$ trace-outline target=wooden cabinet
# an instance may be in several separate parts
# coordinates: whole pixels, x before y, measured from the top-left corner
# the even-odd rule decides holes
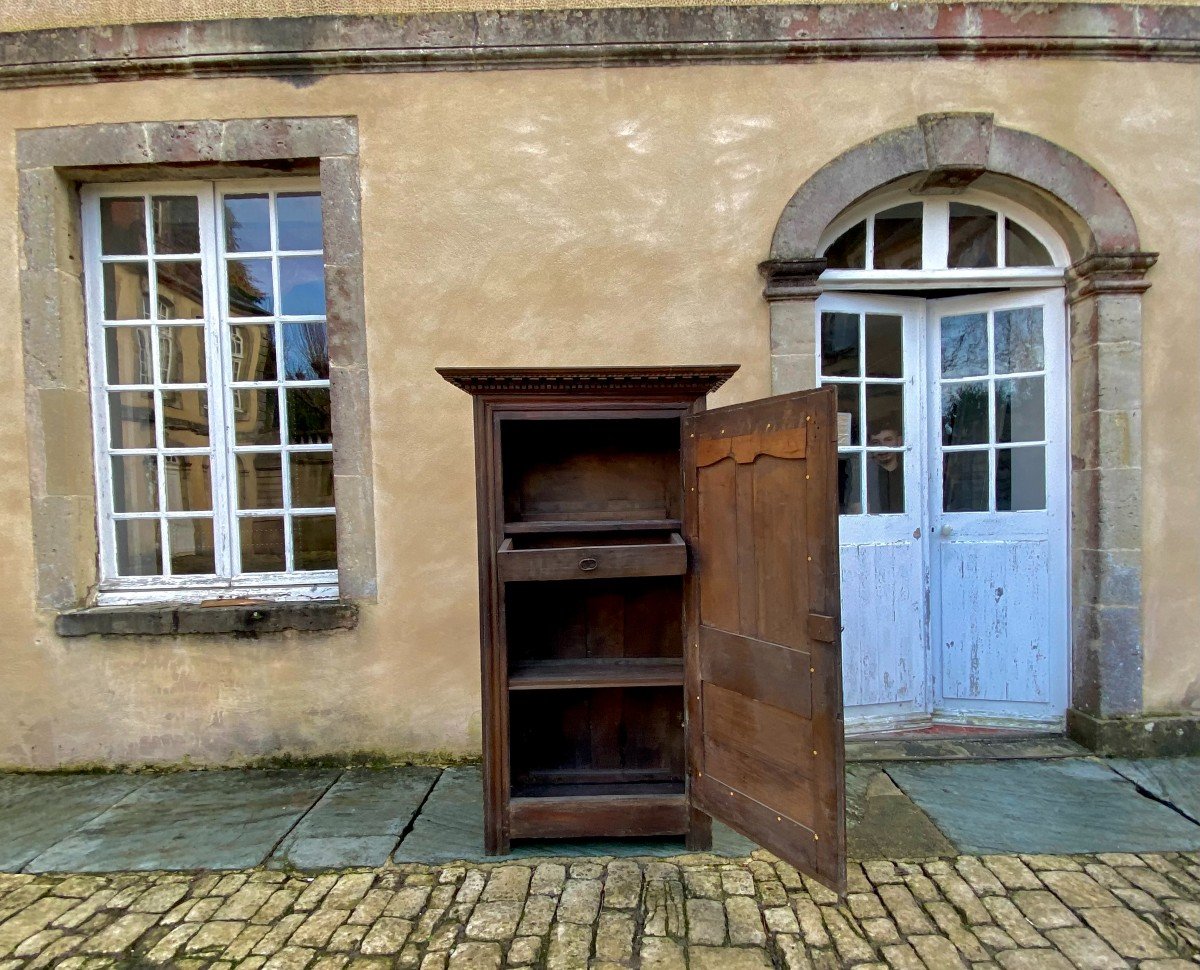
[[[705,396],[733,375],[734,366],[654,368],[540,369],[438,368],[444,378],[474,396],[480,576],[486,850],[501,855],[519,838],[683,835],[689,849],[708,848],[714,816],[836,889],[844,889],[844,816],[836,504],[836,423],[832,391],[824,388],[706,412]]]

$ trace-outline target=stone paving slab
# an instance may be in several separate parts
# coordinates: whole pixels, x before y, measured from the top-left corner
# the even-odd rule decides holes
[[[886,772],[884,764],[847,764],[846,771],[846,804],[847,850],[849,858],[859,860],[885,858],[898,859],[923,859],[956,854],[956,848],[921,809],[896,785]]]
[[[395,862],[444,862],[487,859],[483,847],[483,793],[481,769],[476,766],[447,768],[434,787],[414,825],[393,856]],[[622,857],[678,855],[685,850],[681,839],[524,840],[514,844],[510,859],[561,857],[617,856]],[[713,852],[730,857],[746,856],[759,847],[721,824],[713,823]]]
[[[1115,759],[1105,762],[1116,771],[1157,798],[1169,804],[1195,822],[1200,823],[1200,757],[1182,757],[1138,760]]]
[[[1142,795],[1130,782],[1095,759],[1078,759],[1042,762],[926,763],[891,763],[886,772],[964,853],[1010,853],[1132,852],[1200,849],[1200,827],[1170,808]]]
[[[850,865],[844,900],[763,851],[738,861],[698,854],[667,860],[594,858],[445,866],[418,865],[307,875],[260,869],[215,874],[121,873],[92,876],[0,874],[0,969],[129,970],[283,970],[408,970],[500,970],[501,966],[548,970],[887,970],[1195,970],[1200,954],[1200,853],[1057,856],[963,856],[920,863],[875,861]]]
[[[151,780],[148,776],[120,775],[47,775],[9,774],[0,776],[0,871],[19,871],[33,859]]]
[[[275,867],[291,866],[304,869],[339,868],[384,865],[442,772],[440,768],[415,766],[385,769],[351,769],[346,771],[290,832],[286,835],[273,854],[269,864]]]
[[[237,869],[262,864],[279,842],[339,776],[339,771],[317,770],[238,771],[226,770],[171,774],[154,777],[27,863],[27,872],[86,872],[179,869]]]

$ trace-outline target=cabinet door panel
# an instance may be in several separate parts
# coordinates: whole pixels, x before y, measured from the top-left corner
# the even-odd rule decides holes
[[[689,790],[692,803],[841,893],[845,888],[844,771],[838,570],[835,392],[827,387],[716,410],[687,418],[684,429],[688,540],[694,555],[688,641],[688,727],[691,764]]]

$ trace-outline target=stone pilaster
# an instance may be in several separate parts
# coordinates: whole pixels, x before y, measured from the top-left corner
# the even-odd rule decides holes
[[[818,278],[828,263],[823,257],[796,260],[773,260],[762,263],[760,269],[767,281],[764,294],[770,305],[772,393],[777,394],[816,387],[816,358],[818,326],[814,304],[821,293]]]

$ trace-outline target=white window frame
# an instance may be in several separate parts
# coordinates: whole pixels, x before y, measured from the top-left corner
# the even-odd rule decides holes
[[[956,286],[969,279],[971,285],[1010,288],[1044,288],[1061,284],[1070,261],[1069,253],[1058,234],[1045,220],[1028,208],[984,191],[968,189],[953,195],[917,195],[905,187],[872,195],[848,209],[826,228],[817,249],[820,255],[845,232],[861,221],[867,223],[865,265],[873,265],[873,222],[876,215],[901,204],[918,203],[923,204],[922,268],[915,270],[826,269],[819,278],[823,290],[833,290],[881,287],[896,291]],[[997,268],[948,268],[949,216],[952,201],[989,209],[997,214]],[[1005,224],[1008,218],[1027,230],[1047,249],[1054,265],[1046,267],[1004,267],[1006,241]]]
[[[99,578],[96,601],[101,606],[246,597],[293,601],[337,598],[338,574],[336,569],[277,572],[241,573],[237,534],[241,518],[278,515],[269,510],[240,510],[237,506],[237,455],[248,450],[236,445],[234,396],[225,250],[221,198],[232,193],[321,192],[320,179],[295,177],[245,180],[138,182],[87,185],[81,190],[87,340],[93,416],[93,445],[99,542]],[[206,384],[210,434],[209,445],[213,532],[216,574],[192,576],[122,576],[118,574],[111,460],[109,450],[108,389],[103,314],[102,263],[130,258],[102,256],[100,233],[100,200],[105,197],[179,195],[199,198],[201,253],[164,255],[162,260],[200,259],[204,310],[203,320],[206,354]],[[151,521],[202,517],[193,512],[166,512],[165,470],[159,461],[159,512],[140,514]],[[326,322],[326,315],[282,316],[277,305],[274,317],[232,318],[233,323]],[[147,226],[150,306],[156,306],[157,286],[153,234]],[[154,386],[120,386],[121,390],[150,390],[162,384],[158,340],[150,339]],[[275,451],[330,451],[330,446],[298,446],[286,444],[286,408],[280,408],[281,444]],[[282,481],[287,556],[291,558],[290,483],[285,472]],[[280,293],[274,203],[270,206],[273,246],[270,254],[275,292]],[[329,387],[329,380],[287,382],[287,387]],[[261,383],[262,389],[279,387],[286,378],[281,371],[274,382]],[[299,515],[334,514],[327,510],[300,510]],[[288,251],[288,255],[324,255],[322,251]],[[161,438],[147,454],[162,455]],[[169,570],[166,546],[162,550],[163,570]],[[252,393],[259,385],[245,385],[242,392]],[[125,323],[150,325],[149,321],[121,321]]]

